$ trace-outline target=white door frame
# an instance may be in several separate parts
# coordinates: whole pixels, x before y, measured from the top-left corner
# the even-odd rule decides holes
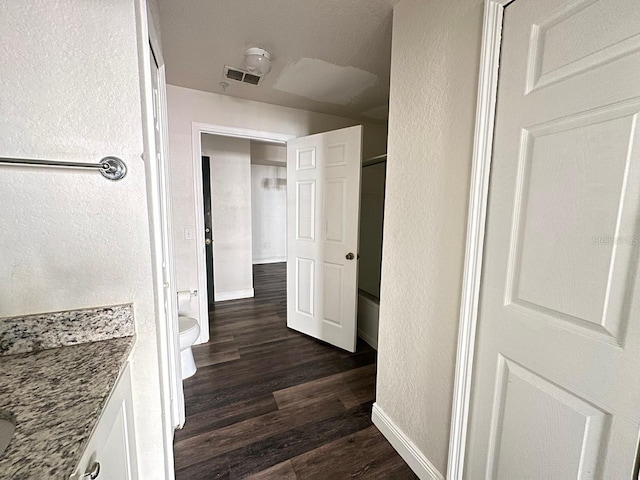
[[[196,231],[195,235],[197,255],[198,299],[198,308],[200,323],[200,336],[196,343],[206,343],[209,339],[209,317],[207,293],[207,270],[205,244],[204,240],[205,236],[203,196],[203,189],[201,139],[202,134],[211,134],[220,136],[272,142],[286,145],[287,141],[297,137],[294,135],[214,124],[198,122],[192,122],[192,164],[194,176],[194,203],[196,219]]]
[[[467,436],[478,311],[489,184],[497,94],[499,61],[500,57],[504,8],[515,0],[486,0],[484,12],[483,34],[480,65],[474,142],[464,270],[461,303],[451,426],[448,456],[447,480],[462,480],[463,474]]]

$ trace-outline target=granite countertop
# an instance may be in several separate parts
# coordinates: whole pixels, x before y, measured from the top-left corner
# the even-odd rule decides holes
[[[24,329],[16,328],[8,322],[2,327],[4,319],[0,319],[0,347],[0,372],[0,411],[9,412],[16,420],[16,431],[7,449],[0,457],[0,479],[68,479],[76,466],[120,373],[125,365],[134,342],[132,308],[128,306],[94,310],[98,316],[86,315],[87,311],[71,312],[62,319],[61,326],[75,321],[76,328],[84,322],[90,333],[89,324],[97,333],[95,337],[90,334],[67,336],[61,341],[50,341],[45,349],[38,349],[43,343],[41,338],[34,341],[28,339]],[[104,339],[104,326],[114,321],[113,312],[123,314],[121,308],[129,309],[128,313],[114,323],[121,323],[114,338]]]

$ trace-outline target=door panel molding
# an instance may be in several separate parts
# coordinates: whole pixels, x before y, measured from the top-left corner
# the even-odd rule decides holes
[[[300,180],[296,182],[296,240],[303,240],[311,242],[315,242],[316,206],[316,181],[312,179],[310,180]],[[300,208],[303,204],[305,208]]]
[[[498,79],[498,73],[504,8],[515,0],[487,0],[485,4],[476,114],[469,207],[458,340],[450,438],[448,454],[447,480],[462,480],[466,448],[472,377],[483,253],[490,170],[492,154]]]
[[[581,438],[571,446],[569,434],[564,440],[571,448],[557,452],[568,462],[574,461],[577,478],[583,478],[582,472],[593,472],[596,479],[600,477],[599,471],[601,466],[598,461],[608,438],[611,421],[611,414],[594,404],[520,364],[500,354],[497,361],[497,373],[491,418],[491,431],[489,439],[489,451],[486,478],[497,478],[500,462],[501,440],[505,435],[505,414],[510,411],[511,419],[520,413],[516,409],[522,407],[530,409],[531,405],[516,404],[517,401],[510,401],[510,391],[525,388],[529,388],[528,395],[538,395],[545,398],[548,409],[540,413],[547,414],[547,417],[539,418],[527,411],[527,415],[521,414],[521,418],[531,417],[530,422],[540,422],[554,418],[548,422],[561,433],[566,433],[571,429],[556,414],[559,409],[571,413],[580,428]],[[523,445],[514,442],[503,442],[507,448],[523,450]],[[549,443],[546,448],[553,449],[556,445]],[[513,478],[514,472],[504,474]]]
[[[545,68],[545,55],[557,49],[557,44],[548,45],[547,38],[549,32],[566,20],[595,4],[598,0],[577,0],[551,13],[548,17],[544,18],[535,26],[531,36],[526,94],[561,81],[570,77],[597,67],[617,59],[640,49],[640,35],[636,35],[626,38],[619,38],[611,44],[576,55],[572,58],[563,59],[561,63]]]
[[[640,108],[638,100],[634,99],[553,121],[523,129],[522,133],[516,192],[516,202],[512,230],[505,304],[523,314],[534,313],[559,326],[619,347],[623,347],[628,318],[621,314],[624,297],[609,298],[608,292],[613,291],[611,282],[619,277],[613,273],[633,262],[628,254],[617,255],[617,245],[612,243],[604,260],[606,267],[601,273],[601,290],[591,292],[598,308],[590,315],[580,314],[558,306],[551,306],[523,297],[521,289],[523,242],[527,217],[528,194],[532,165],[535,160],[535,140],[577,133],[595,125],[613,124],[616,120],[619,127],[623,127],[620,135],[620,164],[616,165],[622,193],[619,198],[611,200],[617,205],[611,222],[616,225],[611,232],[611,236],[619,236],[622,226],[628,232],[628,226],[622,225],[624,208],[629,208],[628,203],[635,205],[634,199],[627,200],[626,181],[631,164],[634,139],[633,133]],[[626,283],[621,290],[629,291],[631,279],[625,277]],[[630,235],[637,235],[637,227],[632,225]],[[598,134],[594,132],[583,135],[588,138]],[[589,278],[596,278],[595,272],[590,272]],[[606,169],[613,169],[614,164],[608,164]],[[592,169],[595,177],[599,173]]]
[[[315,300],[314,296],[315,282],[315,260],[301,257],[296,257],[296,312],[307,316],[313,319],[315,312]],[[304,292],[304,298],[301,297]]]

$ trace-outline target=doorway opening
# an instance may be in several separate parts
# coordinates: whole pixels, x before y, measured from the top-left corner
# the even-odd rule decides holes
[[[201,153],[202,167],[204,243],[206,263],[207,298],[208,312],[212,311],[216,303],[255,296],[253,272],[253,265],[280,263],[286,262],[287,189],[286,180],[286,146],[278,142],[232,137],[201,133]]]
[[[213,245],[215,239],[214,224],[210,228],[211,232],[205,232],[205,192],[204,179],[208,178],[203,174],[203,139],[207,136],[230,142],[234,140],[260,141],[283,145],[295,136],[286,134],[195,122],[192,122],[192,165],[194,177],[195,194],[196,230],[193,236],[196,244],[196,260],[198,283],[197,283],[198,299],[193,316],[200,319],[208,319],[210,302],[209,285],[212,285],[211,304],[215,303],[216,276],[215,255],[215,248],[211,248],[211,269],[207,268],[207,258],[206,239],[210,238]],[[200,335],[196,344],[208,343],[210,337],[209,321],[202,321],[200,327]],[[211,159],[209,155],[209,182],[211,182]],[[212,280],[208,280],[208,271],[212,271]],[[247,297],[252,297],[251,292],[245,292]],[[207,233],[214,234],[207,238]]]

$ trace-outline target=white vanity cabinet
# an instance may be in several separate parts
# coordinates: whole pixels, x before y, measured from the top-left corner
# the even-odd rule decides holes
[[[132,402],[130,369],[127,363],[105,406],[78,465],[69,480],[138,480],[136,457]]]

